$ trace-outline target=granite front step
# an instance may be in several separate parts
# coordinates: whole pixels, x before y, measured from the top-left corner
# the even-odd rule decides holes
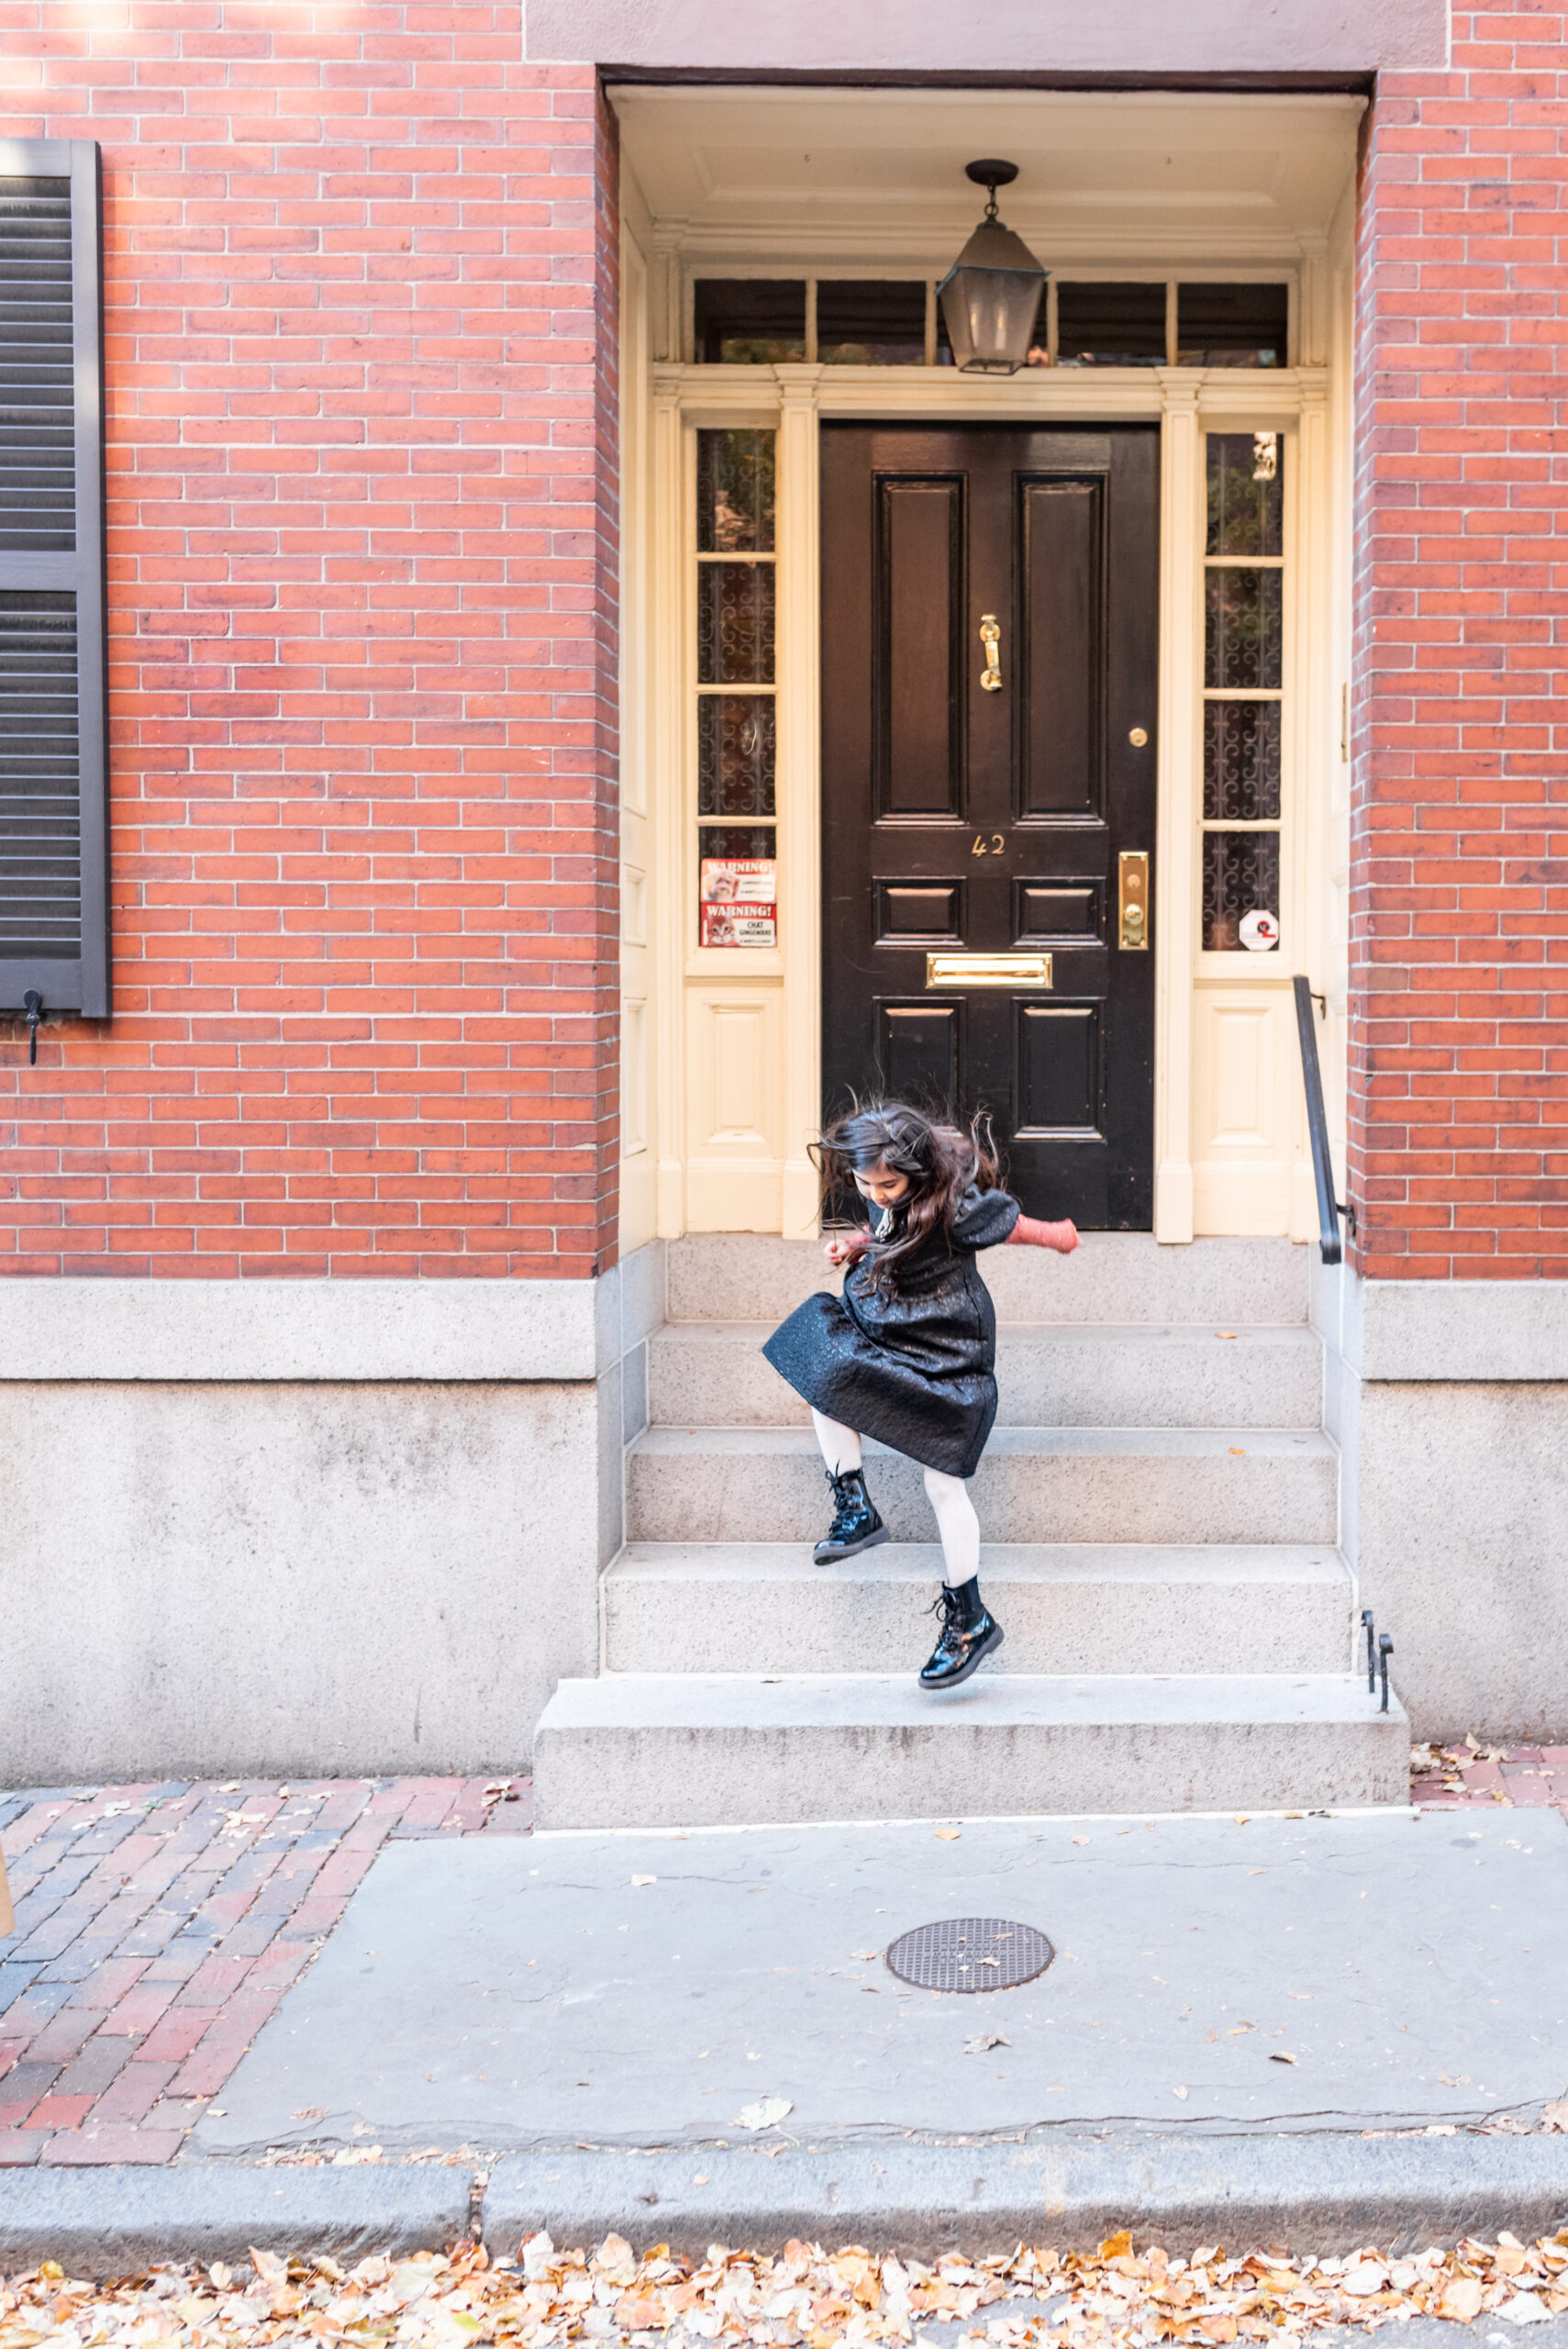
[[[1051,1676],[984,1673],[947,1698],[927,1696],[908,1673],[895,1676],[611,1675],[561,1683],[543,1715],[533,1744],[536,1820],[541,1831],[1054,1814],[1077,1815],[1368,1807],[1406,1801],[1410,1727],[1398,1703],[1380,1715],[1360,1675]]]
[[[984,1544],[980,1566],[985,1598],[1006,1631],[998,1668],[1010,1674],[1115,1674],[1153,1663],[1165,1674],[1340,1673],[1352,1658],[1355,1585],[1346,1563],[1331,1546]],[[636,1543],[618,1555],[602,1579],[605,1667],[611,1672],[796,1674],[831,1663],[865,1673],[913,1670],[929,1650],[934,1630],[929,1611],[942,1574],[938,1545],[890,1543],[828,1570],[814,1567],[806,1544]]]
[[[1148,1233],[1092,1232],[1070,1259],[1033,1248],[1004,1247],[985,1252],[980,1261],[1001,1321],[1123,1323],[1305,1324],[1307,1318],[1307,1248],[1281,1238],[1201,1239],[1183,1246],[1162,1246]],[[667,1311],[672,1320],[765,1320],[771,1327],[816,1287],[838,1286],[816,1240],[732,1233],[690,1235],[667,1244]]]
[[[1323,1419],[1322,1341],[1306,1326],[1218,1325],[1214,1327],[1012,1323],[1000,1329],[997,1358],[998,1424],[1006,1426],[1318,1428]],[[649,1417],[652,1424],[693,1428],[808,1424],[807,1408],[766,1361],[761,1351],[770,1322],[667,1322],[649,1341]]]
[[[1334,1543],[1338,1537],[1338,1453],[1320,1430],[997,1428],[971,1486],[985,1538],[1001,1542]],[[652,1428],[642,1433],[627,1454],[627,1531],[628,1542],[812,1542],[822,1536],[828,1513],[820,1456],[809,1431]],[[917,1464],[871,1444],[865,1453],[870,1487],[895,1541],[929,1541],[933,1524]]]

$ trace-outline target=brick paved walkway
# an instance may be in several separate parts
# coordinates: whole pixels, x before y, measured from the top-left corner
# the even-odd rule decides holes
[[[1478,1740],[1474,1752],[1463,1746],[1413,1748],[1413,1799],[1422,1809],[1493,1804],[1557,1808],[1568,1818],[1568,1746],[1516,1746],[1501,1749]]]
[[[387,1841],[444,1833],[528,1832],[532,1821],[529,1782],[402,1778],[316,1781],[284,1788],[266,1781],[27,1791],[0,1798],[0,1826],[17,1917],[16,1934],[0,1942],[0,2165],[171,2161],[282,1997],[329,1934],[376,1854]],[[1568,1809],[1568,1747],[1494,1749],[1417,1749],[1416,1800],[1424,1807],[1529,1804]]]
[[[0,1798],[0,1831],[17,1916],[16,1933],[0,1941],[0,2165],[170,2161],[291,1984],[324,1943],[377,1853],[388,1841],[448,1833],[529,1831],[530,1782],[411,1778],[316,1781],[287,1787],[255,1781],[37,1790]]]

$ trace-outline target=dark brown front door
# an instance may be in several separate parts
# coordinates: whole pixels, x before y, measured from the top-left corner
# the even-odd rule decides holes
[[[1154,976],[1151,914],[1156,761],[1158,435],[1151,428],[829,426],[823,428],[824,1068],[828,1113],[875,1089],[963,1113],[988,1108],[1006,1154],[1007,1182],[1029,1213],[1073,1216],[1084,1228],[1146,1229],[1151,1225]]]

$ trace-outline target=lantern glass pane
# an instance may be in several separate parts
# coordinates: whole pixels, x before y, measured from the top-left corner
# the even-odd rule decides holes
[[[977,372],[1011,373],[1027,365],[1045,283],[1040,276],[1020,271],[995,270],[961,266],[954,270],[941,289],[941,301],[957,366]]]

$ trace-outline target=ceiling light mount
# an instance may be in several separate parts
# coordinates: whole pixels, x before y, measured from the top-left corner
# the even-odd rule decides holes
[[[987,189],[988,200],[984,217],[995,220],[997,216],[995,191],[997,187],[1009,185],[1018,177],[1018,166],[1009,161],[997,159],[979,159],[965,165],[966,176],[973,183]]]

